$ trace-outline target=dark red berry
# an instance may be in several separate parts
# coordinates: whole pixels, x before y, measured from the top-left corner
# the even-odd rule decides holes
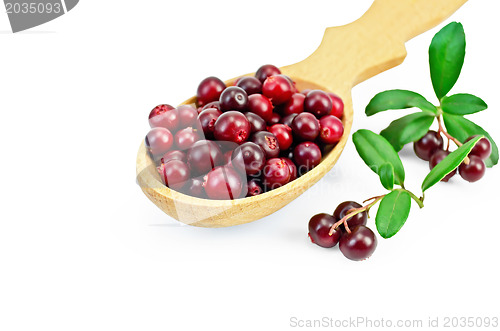
[[[459,166],[459,173],[462,178],[469,182],[475,182],[481,179],[484,175],[486,170],[486,166],[483,160],[479,157],[475,155],[469,155],[469,164],[463,163]]]
[[[270,121],[273,114],[273,106],[270,100],[266,97],[260,94],[253,94],[248,97],[248,109],[249,111],[258,115],[263,118],[266,122]]]
[[[247,109],[248,101],[248,96],[246,92],[241,88],[236,86],[232,86],[227,88],[221,93],[219,101],[222,112],[229,111],[243,111]]]
[[[190,174],[189,168],[187,164],[182,161],[178,160],[173,160],[161,164],[158,170],[166,186],[167,186],[175,190],[180,190],[186,183],[189,178]]]
[[[311,91],[313,90],[310,89],[305,89],[299,93],[304,94],[302,95],[307,96],[307,94]]]
[[[187,157],[185,153],[181,151],[177,150],[172,150],[166,153],[165,153],[161,159],[162,164],[163,163],[167,163],[168,161],[175,160],[179,160],[185,162],[187,162]]]
[[[324,92],[320,90],[312,90],[306,95],[304,102],[304,110],[313,114],[318,118],[320,118],[330,113],[332,108],[332,101],[329,95]]]
[[[490,141],[485,137],[484,137],[478,141],[469,154],[477,156],[483,160],[485,160],[491,155],[492,147]],[[467,142],[476,137],[478,136],[476,135],[470,137],[464,142]]]
[[[155,157],[161,156],[165,154],[172,146],[174,141],[173,137],[171,133],[168,129],[161,127],[156,127],[151,129],[148,133],[145,138],[145,143],[146,147],[151,154]]]
[[[304,113],[299,114],[293,119],[291,127],[293,132],[299,139],[307,141],[314,141],[319,134],[320,130],[319,122],[315,116],[310,113]]]
[[[451,153],[450,152],[443,150],[438,150],[434,152],[434,153],[431,157],[429,163],[429,167],[431,170],[447,156]],[[440,181],[447,182],[457,173],[457,168],[453,170]]]
[[[281,108],[282,115],[285,116],[293,114],[298,114],[303,112],[304,110],[304,105],[305,95],[304,95],[300,93],[296,93],[292,95],[291,99],[286,102]]]
[[[332,102],[332,107],[330,112],[329,115],[332,115],[340,119],[343,117],[344,109],[344,104],[341,98],[337,95],[333,93],[327,93],[329,96]]]
[[[202,177],[195,177],[197,178],[193,178],[189,179],[184,187],[183,192],[184,193],[194,197],[201,198],[205,198],[206,196],[204,191],[203,184],[204,182]]]
[[[160,127],[166,128],[171,131],[175,131],[178,127],[180,122],[178,116],[178,110],[167,104],[163,104],[165,105],[160,105],[156,107],[150,112],[149,117],[149,123],[151,128]]]
[[[195,143],[189,150],[187,154],[187,158],[189,166],[193,175],[203,175],[207,173],[214,168],[223,164],[223,155],[220,149],[216,143],[212,141],[204,140],[200,140]]]
[[[206,78],[202,80],[198,87],[197,92],[197,100],[199,106],[203,106],[210,102],[214,101],[218,101],[220,96],[222,92],[226,87],[223,81],[216,77],[211,76]]]
[[[298,174],[296,166],[290,158],[286,157],[282,157],[281,159],[288,165],[290,172],[290,181],[292,181],[296,179]]]
[[[247,117],[251,127],[251,133],[253,133],[266,130],[266,122],[263,118],[256,114],[252,112],[247,112],[243,114]]]
[[[298,174],[302,175],[309,171],[318,165],[321,161],[321,157],[322,157],[320,149],[316,143],[310,142],[302,142],[295,147],[293,153],[294,161],[298,168]]]
[[[196,127],[197,121],[198,113],[196,109],[190,105],[182,105],[177,108],[180,124],[179,128],[181,129],[189,127]]]
[[[330,215],[323,213],[315,215],[310,219],[308,226],[309,232],[309,236],[312,242],[322,247],[329,248],[334,247],[339,241],[341,237],[341,231],[337,229],[330,236],[329,234],[331,227],[335,224],[336,220]]]
[[[320,127],[320,131],[319,138],[322,143],[327,144],[334,144],[341,140],[344,130],[342,122],[336,117],[332,115],[327,115],[322,117],[319,121]]]
[[[187,127],[187,128],[181,130],[176,133],[174,137],[175,144],[178,149],[182,150],[186,150],[190,148],[195,142],[201,139],[199,132],[191,127]]]
[[[273,105],[277,105],[282,104],[290,100],[294,92],[294,88],[292,83],[284,76],[276,75],[278,76],[269,76],[264,82],[262,88],[262,93],[272,101]]]
[[[227,111],[218,117],[215,123],[214,128],[214,135],[217,140],[230,141],[235,143],[240,144],[246,141],[250,134],[251,130],[250,124],[248,120],[245,115],[237,111]]]
[[[252,135],[251,140],[254,144],[255,143],[261,147],[265,154],[267,159],[274,158],[278,157],[280,152],[279,144],[277,139],[272,133],[264,131],[260,131]]]
[[[255,179],[251,179],[248,183],[247,185],[248,189],[247,197],[255,196],[260,194],[263,193],[263,189],[261,185],[259,180]]]
[[[239,198],[242,193],[243,188],[242,179],[240,175],[236,171],[230,167],[225,166],[223,167],[218,167],[214,169],[207,174],[206,179],[203,185],[205,191],[207,195],[210,199],[224,200],[235,199]]]
[[[236,85],[237,86],[241,88],[246,92],[248,96],[254,94],[261,93],[262,91],[262,84],[257,78],[253,77],[241,77],[238,81]]]
[[[291,128],[293,120],[298,114],[291,114],[284,117],[282,117],[280,122],[285,125],[289,126]]]
[[[443,145],[444,143],[442,138],[440,134],[434,131],[428,131],[422,138],[414,143],[414,151],[418,157],[424,160],[429,161],[431,156],[433,155],[435,151],[439,149],[443,149]]]
[[[222,113],[221,111],[216,109],[217,108],[210,108],[203,110],[198,116],[198,120],[205,136],[208,139],[212,139],[214,136],[214,131],[215,123],[218,118]]]
[[[290,170],[286,162],[279,158],[270,158],[266,163],[263,169],[263,179],[265,187],[269,190],[277,188],[288,183],[291,177]]]
[[[333,214],[333,217],[340,221],[343,218],[353,209],[359,208],[363,207],[359,203],[352,201],[345,201],[338,205]],[[366,211],[363,211],[349,218],[347,222],[349,227],[351,230],[355,227],[359,225],[366,225],[368,217]],[[346,232],[344,225],[341,225],[340,227],[342,231]]]
[[[205,110],[210,108],[214,108],[220,111],[221,111],[220,104],[220,102],[218,101],[215,101],[211,102],[202,107],[202,110]]]
[[[266,159],[264,151],[260,147],[260,146],[252,142],[246,142],[238,147],[232,154],[232,159],[237,160],[241,159],[244,166],[245,171],[247,175],[256,175],[260,173],[266,163]]]
[[[268,64],[260,67],[257,71],[255,75],[255,76],[259,81],[263,83],[269,76],[277,75],[281,74],[281,72],[277,67],[273,65]]]
[[[277,113],[273,113],[270,120],[267,123],[270,125],[278,124],[281,120],[281,116]]]
[[[293,141],[292,131],[290,127],[283,124],[274,124],[269,128],[269,132],[271,132],[277,139],[279,144],[280,150],[287,150],[292,145]]]
[[[341,237],[339,247],[344,256],[351,260],[357,261],[364,260],[368,258],[372,255],[376,248],[377,244],[377,240],[375,235],[372,230],[367,227],[363,225],[360,225],[352,229],[351,233],[344,233]]]

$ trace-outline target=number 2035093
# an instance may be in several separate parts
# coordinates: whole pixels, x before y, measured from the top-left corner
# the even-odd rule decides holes
[[[45,13],[49,14],[53,13],[58,14],[62,12],[62,7],[61,3],[55,2],[56,3],[36,2],[32,2],[30,3],[5,3],[6,9],[7,14],[40,14]]]

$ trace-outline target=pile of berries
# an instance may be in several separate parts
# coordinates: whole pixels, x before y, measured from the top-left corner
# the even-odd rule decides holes
[[[366,259],[372,255],[376,248],[377,244],[377,240],[373,231],[366,226],[368,216],[366,211],[360,212],[347,219],[347,230],[343,224],[339,224],[342,219],[348,215],[354,210],[362,207],[359,203],[352,201],[345,201],[337,206],[333,214],[320,213],[312,217],[309,222],[309,237],[311,241],[321,247],[330,248],[336,246],[339,242],[339,247],[344,256],[352,260],[358,261]]]
[[[287,184],[317,166],[326,152],[341,139],[344,129],[341,120],[344,108],[343,102],[337,95],[319,90],[306,90],[299,92],[291,78],[282,74],[278,68],[272,65],[264,65],[257,70],[255,77],[247,76],[237,79],[234,86],[226,86],[224,82],[215,77],[207,77],[198,85],[196,105],[183,105],[177,108],[166,104],[155,107],[149,115],[150,130],[145,139],[145,144],[156,165],[165,185],[177,191],[200,198],[221,199],[235,199],[247,196],[254,196]]]
[[[458,171],[461,177],[467,181],[472,182],[480,180],[485,175],[486,167],[484,160],[490,156],[492,149],[490,141],[486,138],[481,138],[468,155],[468,160],[464,161],[458,168]],[[416,155],[420,158],[426,161],[429,161],[429,166],[431,170],[447,156],[451,153],[443,148],[444,142],[441,134],[435,131],[428,131],[422,138],[414,143],[414,150]],[[458,172],[456,168],[441,180],[446,182]],[[471,136],[466,141],[466,142],[476,137],[477,136]]]

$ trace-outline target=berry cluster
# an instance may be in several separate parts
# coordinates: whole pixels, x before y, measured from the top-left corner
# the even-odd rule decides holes
[[[299,93],[292,78],[281,74],[278,68],[272,65],[264,65],[258,69],[254,77],[247,76],[237,79],[234,86],[228,86],[216,77],[205,78],[197,88],[197,105],[183,105],[177,108],[165,104],[154,107],[149,116],[150,130],[145,139],[145,144],[151,156],[157,163],[157,167],[165,185],[177,191],[197,197],[215,199],[233,199],[257,195],[284,185],[313,169],[321,162],[323,154],[340,140],[344,132],[342,120],[344,105],[337,95],[319,90],[305,90]]]
[[[485,175],[486,167],[484,160],[490,156],[492,149],[490,141],[484,137],[478,141],[478,142],[470,152],[467,159],[458,167],[458,172],[462,178],[469,182],[474,182],[479,180]],[[429,161],[429,166],[431,170],[447,156],[450,154],[449,149],[449,143],[447,149],[444,149],[444,142],[440,133],[432,130],[426,133],[423,137],[414,143],[414,150],[416,155],[420,158],[426,161]],[[444,131],[439,130],[448,138],[448,141],[453,140],[459,146],[463,145],[459,141],[452,137]],[[457,173],[457,169],[455,169],[442,179],[445,183]],[[468,138],[465,142],[469,141],[477,136],[476,135]]]
[[[372,255],[377,245],[377,240],[373,231],[366,226],[368,216],[367,213],[359,203],[352,201],[345,201],[336,208],[333,215],[322,213],[313,216],[309,222],[309,237],[312,242],[322,247],[329,248],[336,246],[339,242],[339,247],[344,256],[349,259],[357,261],[366,259]]]

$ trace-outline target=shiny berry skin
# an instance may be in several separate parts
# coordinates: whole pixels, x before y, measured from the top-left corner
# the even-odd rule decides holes
[[[218,140],[229,141],[234,142],[238,144],[245,142],[248,138],[250,134],[251,130],[250,124],[248,120],[245,115],[237,111],[227,111],[218,117],[214,125],[214,137]]]
[[[267,159],[274,158],[278,157],[280,152],[279,144],[277,139],[272,133],[265,131],[261,131],[252,135],[250,140],[261,147],[265,154]]]
[[[174,139],[176,147],[180,150],[186,150],[190,148],[195,142],[201,139],[199,132],[191,127],[186,128],[179,131],[175,134]]]
[[[283,124],[274,124],[269,128],[269,132],[270,132],[277,138],[280,150],[287,150],[292,145],[293,141],[292,131],[290,127]]]
[[[259,180],[255,179],[250,179],[252,180],[248,181],[247,188],[248,190],[247,197],[255,196],[263,193],[263,189],[261,185]]]
[[[360,225],[352,229],[351,233],[345,233],[341,236],[339,245],[340,249],[344,256],[351,260],[358,261],[364,260],[368,258],[372,255],[376,248],[377,244],[377,240],[375,235],[372,230],[367,227],[363,225]]]
[[[219,101],[220,103],[221,111],[225,112],[226,111],[243,111],[247,109],[248,101],[248,96],[246,92],[241,88],[236,86],[232,86],[227,88],[221,93]]]
[[[338,142],[342,137],[344,129],[342,122],[336,117],[332,115],[326,115],[319,120],[320,130],[319,138],[322,143],[327,144],[334,144]]]
[[[438,150],[434,152],[434,153],[431,157],[429,163],[429,167],[431,170],[447,156],[451,153],[450,152],[443,150]],[[440,181],[447,182],[457,173],[457,168],[453,170]]]
[[[256,78],[262,83],[270,76],[277,75],[281,74],[281,72],[277,67],[273,65],[268,64],[260,67],[257,71],[255,75]]]
[[[320,133],[320,127],[319,122],[313,114],[304,112],[304,113],[299,114],[293,119],[291,127],[293,132],[295,136],[302,140],[309,141],[314,141]]]
[[[298,114],[291,114],[281,118],[280,122],[285,125],[289,126],[291,128],[293,120]]]
[[[248,111],[256,114],[263,118],[266,122],[270,121],[273,114],[273,106],[270,99],[260,94],[253,94],[248,97]]]
[[[220,96],[222,92],[226,87],[225,83],[218,78],[212,76],[206,78],[202,80],[198,87],[197,92],[197,100],[199,106],[203,106],[213,101],[218,101]]]
[[[242,158],[245,170],[247,175],[254,175],[259,174],[265,165],[266,161],[265,153],[260,147],[260,146],[252,142],[246,142],[238,147],[232,154],[232,159],[238,160]]]
[[[469,164],[462,163],[459,167],[459,173],[461,177],[465,180],[469,182],[475,182],[481,179],[484,175],[486,170],[486,166],[483,160],[479,157],[475,155],[469,155]]]
[[[198,120],[205,136],[208,139],[213,139],[214,135],[214,129],[215,123],[218,118],[222,113],[221,111],[216,109],[217,108],[210,108],[203,110],[198,116]]]
[[[281,159],[288,165],[290,172],[290,181],[292,181],[296,179],[298,174],[297,172],[297,168],[296,166],[290,158],[286,157],[282,157]]]
[[[189,150],[187,154],[187,158],[189,166],[193,175],[203,175],[207,173],[214,168],[223,164],[223,155],[220,149],[216,143],[212,141],[204,140],[200,140],[195,143]]]
[[[443,143],[444,145],[443,139],[440,134],[434,131],[428,131],[422,138],[414,143],[414,150],[416,155],[420,158],[424,160],[429,161],[434,152],[439,149],[443,149]]]
[[[230,167],[225,166],[223,167],[218,167],[209,172],[206,177],[205,181],[203,185],[205,191],[207,195],[210,199],[223,200],[235,199],[239,198],[242,193],[243,188],[242,179],[240,175],[236,171]]]
[[[195,177],[197,178],[193,178],[189,179],[183,189],[183,193],[187,194],[194,197],[200,198],[204,198],[206,197],[203,186],[204,180],[200,177]]]
[[[270,99],[273,105],[277,105],[282,104],[290,100],[294,92],[294,88],[292,83],[284,76],[276,75],[278,76],[269,76],[264,82],[262,88],[262,94]]]
[[[329,115],[332,115],[340,119],[343,117],[344,109],[344,104],[341,98],[337,95],[333,93],[327,93],[330,98],[332,102],[332,107],[330,112]]]
[[[322,247],[329,248],[336,246],[339,241],[341,237],[341,231],[337,228],[330,237],[329,233],[331,228],[335,224],[336,220],[330,215],[323,213],[315,215],[310,219],[308,226],[309,232],[309,236],[312,242]]]
[[[252,112],[247,112],[243,114],[247,117],[251,127],[251,133],[253,133],[266,130],[266,122],[263,118],[256,114]]]
[[[307,94],[311,91],[313,90],[310,89],[305,89],[299,93],[304,94],[302,95],[307,96]]]
[[[263,169],[263,177],[264,185],[267,189],[271,190],[279,187],[286,184],[290,181],[291,174],[287,163],[279,158],[270,158],[266,163]]]
[[[145,143],[146,147],[151,154],[155,157],[161,156],[171,149],[174,139],[171,133],[168,129],[161,127],[156,127],[151,129],[148,133],[145,138]]]
[[[311,90],[307,95],[304,100],[304,110],[315,115],[318,119],[330,113],[332,108],[332,101],[327,93],[320,90]]]
[[[212,102],[211,102],[202,107],[202,110],[205,110],[210,108],[214,108],[222,112],[220,106],[220,102],[218,101],[214,101]]]
[[[492,148],[490,141],[485,137],[478,141],[469,154],[477,156],[483,160],[487,159],[491,154]],[[476,137],[478,136],[476,135],[470,137],[464,142],[467,142]]]
[[[161,161],[163,163],[167,163],[168,161],[175,160],[179,160],[185,162],[187,162],[187,157],[185,153],[181,151],[177,150],[172,150],[170,151],[169,151],[162,156]]]
[[[333,214],[333,217],[338,220],[340,220],[348,214],[351,209],[359,208],[363,207],[359,203],[352,201],[345,201],[338,205]],[[351,231],[355,227],[361,225],[366,225],[368,217],[366,211],[357,214],[349,218],[347,222]],[[344,224],[339,227],[344,233],[346,230]]]
[[[267,123],[270,125],[278,124],[281,120],[281,116],[277,113],[273,113],[270,119]]]
[[[182,105],[178,107],[177,108],[180,123],[179,128],[179,129],[183,129],[192,126],[190,127],[195,127],[196,125],[198,113],[196,109],[190,105]]]
[[[311,170],[318,165],[321,161],[322,154],[318,145],[312,142],[302,142],[295,147],[293,153],[294,161],[298,168],[298,174],[302,175]]]
[[[188,166],[185,162],[178,160],[172,160],[166,163],[162,163],[158,170],[166,186],[175,190],[180,190],[187,182],[190,176],[190,171]]]
[[[254,94],[261,93],[262,91],[262,84],[257,78],[253,77],[241,77],[238,81],[236,85],[237,86],[241,88],[246,92],[248,96]]]
[[[178,127],[180,123],[178,116],[178,111],[173,107],[167,104],[163,104],[165,105],[160,105],[156,107],[150,112],[149,117],[149,123],[151,128],[160,127],[166,128],[171,131],[175,131]]]
[[[300,93],[296,93],[292,95],[291,99],[286,102],[281,108],[282,115],[285,116],[292,114],[298,114],[303,112],[304,110],[304,101],[306,97],[302,94]]]

